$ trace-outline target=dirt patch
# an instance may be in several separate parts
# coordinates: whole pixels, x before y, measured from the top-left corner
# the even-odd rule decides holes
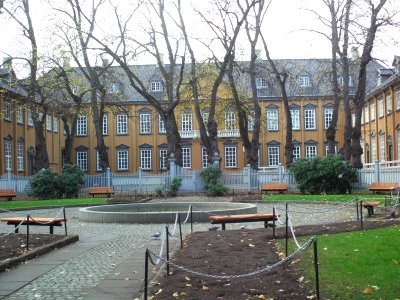
[[[313,292],[306,289],[296,266],[289,263],[278,266],[271,271],[248,277],[233,279],[215,279],[197,275],[180,270],[171,265],[170,270],[170,277],[162,276],[155,282],[150,283],[150,294],[156,299],[284,299],[310,299],[314,298]],[[182,250],[176,251],[171,261],[179,265],[201,273],[219,275],[233,275],[249,273],[262,269],[279,261],[282,254],[277,248],[272,235],[272,229],[259,229],[249,230],[245,229],[208,232],[196,232],[188,237]],[[361,225],[357,222],[344,222],[340,223],[321,225],[300,226],[295,229],[296,236],[307,236],[359,230]],[[379,220],[373,219],[364,223],[364,229],[370,229],[400,224],[400,220]],[[285,228],[276,228],[276,234],[278,238],[285,238]]]

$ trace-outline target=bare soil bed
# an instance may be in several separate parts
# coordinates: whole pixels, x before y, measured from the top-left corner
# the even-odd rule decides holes
[[[150,284],[149,299],[156,299],[294,299],[314,299],[314,291],[307,291],[296,264],[287,263],[275,268],[271,271],[248,277],[225,280],[219,280],[189,273],[170,266],[170,276],[161,276]],[[282,259],[282,250],[278,250],[272,238],[272,229],[262,229],[248,230],[233,230],[205,232],[196,232],[188,237],[182,250],[177,250],[171,261],[179,265],[198,272],[217,275],[233,275],[249,273],[275,263]],[[296,236],[309,236],[359,230],[361,225],[357,222],[345,222],[332,224],[300,226],[295,229]],[[364,229],[370,229],[400,224],[400,220],[379,220],[373,219],[364,223]],[[277,238],[285,238],[285,228],[276,228]]]

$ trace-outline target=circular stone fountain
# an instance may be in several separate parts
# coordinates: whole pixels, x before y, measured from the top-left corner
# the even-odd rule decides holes
[[[165,203],[146,203],[124,204],[107,205],[82,208],[79,211],[79,220],[88,222],[107,223],[175,223],[176,213],[180,211],[182,223],[187,215],[190,205],[192,205],[193,218],[193,222],[208,222],[208,217],[210,214],[215,215],[225,215],[244,214],[257,213],[257,206],[253,204],[225,202],[197,202],[193,203],[187,202],[169,202]]]

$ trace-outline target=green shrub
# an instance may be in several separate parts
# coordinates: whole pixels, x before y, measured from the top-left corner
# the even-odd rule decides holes
[[[182,177],[174,177],[168,187],[167,194],[170,196],[176,196],[177,194],[177,192],[181,186],[182,181]]]
[[[221,171],[218,166],[214,165],[210,165],[210,166],[206,168],[201,171],[200,175],[204,182],[204,185],[209,195],[214,196],[222,196],[226,194],[227,190],[227,189],[223,184],[220,178],[221,176]]]
[[[58,186],[58,181],[59,181],[57,173],[53,172],[49,169],[43,169],[34,175],[33,175],[30,183],[31,185],[31,190],[29,195],[37,198],[46,199],[58,198],[60,196]]]
[[[155,195],[158,197],[163,197],[164,194],[163,189],[161,186],[159,186],[155,188]]]
[[[82,170],[76,165],[67,164],[64,165],[62,174],[59,177],[58,187],[60,195],[64,195],[68,198],[78,197],[80,187],[84,182],[84,174]]]
[[[302,159],[295,162],[289,167],[289,171],[293,174],[296,180],[298,189],[300,189],[301,193],[320,194],[324,192],[327,194],[344,194],[347,192],[351,193],[351,183],[357,181],[357,170],[351,166],[338,155],[333,155],[335,156],[316,157],[306,160],[307,159]]]

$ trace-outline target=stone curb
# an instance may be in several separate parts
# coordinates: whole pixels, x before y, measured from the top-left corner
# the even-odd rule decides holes
[[[0,272],[2,272],[14,266],[18,265],[23,262],[30,260],[47,253],[55,249],[60,248],[73,243],[79,241],[79,236],[77,235],[73,235],[71,236],[67,236],[60,240],[54,242],[48,245],[45,245],[41,247],[34,249],[31,251],[23,255],[6,260],[0,263]]]

